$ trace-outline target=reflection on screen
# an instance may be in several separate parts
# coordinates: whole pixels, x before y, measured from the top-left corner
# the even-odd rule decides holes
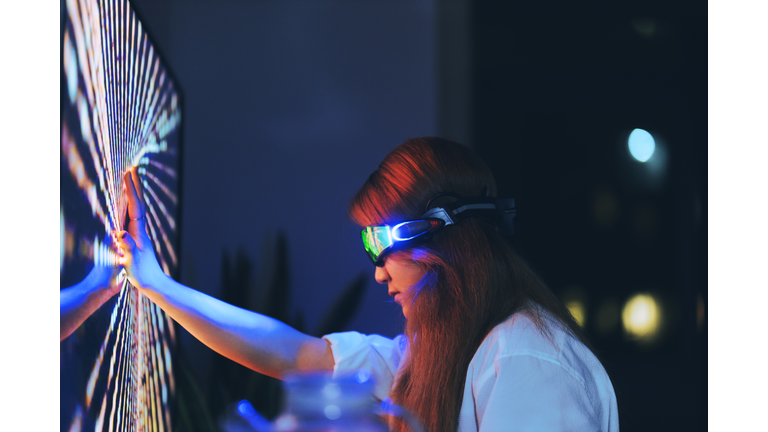
[[[104,235],[120,230],[124,225],[126,197],[122,187],[122,174],[132,166],[138,166],[145,192],[148,231],[161,266],[168,276],[177,272],[179,134],[181,114],[178,90],[128,2],[99,0],[66,0],[62,5],[61,70],[62,92],[61,142],[60,273],[61,289],[81,281],[95,264],[115,262],[116,256],[103,243]],[[171,431],[170,405],[174,392],[171,350],[175,342],[174,324],[159,308],[142,296],[120,275],[121,291],[60,345],[61,431]]]

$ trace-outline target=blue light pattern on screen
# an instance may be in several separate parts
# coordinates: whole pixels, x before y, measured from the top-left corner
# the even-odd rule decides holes
[[[122,186],[122,174],[132,166],[138,166],[145,191],[148,231],[161,266],[167,275],[175,275],[178,268],[178,195],[179,133],[181,117],[180,97],[174,83],[128,1],[67,0],[63,6],[61,73],[62,79],[60,261],[61,289],[76,283],[95,265],[116,262],[116,255],[104,244],[105,235],[117,232],[124,226],[126,199]],[[175,343],[174,324],[160,309],[143,296],[120,275],[121,290],[61,345],[61,429],[72,431],[172,431],[170,408],[175,388],[171,351]]]

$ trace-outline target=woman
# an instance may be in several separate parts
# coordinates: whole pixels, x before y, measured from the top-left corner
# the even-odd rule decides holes
[[[478,213],[448,226],[439,220],[418,239],[379,245],[372,234],[386,224],[393,227],[404,222],[423,220],[425,212],[467,202],[490,202],[496,191],[495,181],[487,166],[467,147],[434,137],[409,140],[389,154],[353,199],[349,216],[362,227],[368,253],[376,264],[375,277],[401,305],[407,321],[405,334],[392,340],[375,335],[366,336],[353,332],[334,334],[318,339],[304,335],[276,320],[223,303],[171,280],[161,272],[144,229],[141,190],[135,171],[126,175],[129,199],[130,233],[121,233],[119,243],[125,252],[121,260],[133,284],[197,338],[219,353],[261,373],[280,378],[288,371],[325,370],[338,374],[365,366],[377,379],[376,397],[389,397],[415,414],[429,431],[554,430],[619,430],[615,393],[604,368],[586,345],[582,332],[564,306],[505,242],[493,220]],[[391,425],[399,431],[405,426],[396,422]]]

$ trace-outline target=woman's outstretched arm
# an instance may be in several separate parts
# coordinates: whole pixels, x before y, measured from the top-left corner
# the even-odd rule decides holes
[[[118,244],[122,250],[120,262],[126,270],[130,282],[145,295],[200,341],[220,354],[256,371],[280,379],[289,371],[333,370],[334,362],[329,343],[325,340],[306,335],[275,319],[231,305],[176,282],[161,271],[146,231],[141,187],[136,169],[131,169],[124,177],[128,199],[129,229],[118,234]]]
[[[149,298],[194,336],[206,345],[220,354],[258,372],[280,379],[285,372],[293,370],[332,370],[334,365],[329,343],[325,340],[306,335],[279,321],[266,316],[231,305],[183,285],[164,275],[160,278],[144,284],[140,288],[141,292]]]

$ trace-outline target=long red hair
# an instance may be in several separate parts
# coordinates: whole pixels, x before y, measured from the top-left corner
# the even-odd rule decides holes
[[[514,251],[493,225],[475,218],[470,218],[439,233],[428,242],[412,249],[395,253],[414,261],[425,269],[425,276],[407,293],[412,302],[405,330],[409,343],[409,355],[400,369],[390,396],[394,402],[408,409],[422,421],[427,430],[432,432],[453,431],[457,429],[467,370],[476,350],[490,330],[516,312],[525,313],[546,336],[550,334],[539,309],[531,306],[535,304],[548,311],[574,336],[586,343],[583,333],[567,309]],[[441,138],[419,138],[407,141],[391,152],[371,175],[352,201],[349,212],[353,221],[362,226],[416,219],[426,211],[426,204],[436,194],[447,191],[469,197],[485,195],[496,196],[495,180],[487,165],[469,148]],[[454,198],[440,197],[432,203],[432,208]],[[408,430],[403,424],[393,420],[392,427],[397,430]]]

